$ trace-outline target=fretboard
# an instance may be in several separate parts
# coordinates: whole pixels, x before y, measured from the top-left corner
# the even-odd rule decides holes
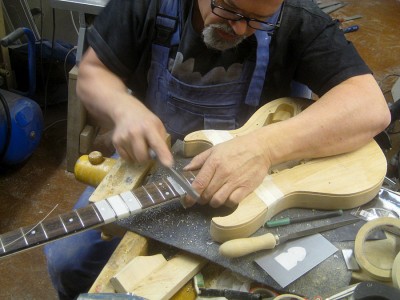
[[[35,225],[20,228],[16,230],[0,235],[0,257],[4,257],[37,246],[74,234],[128,217],[148,208],[179,198],[183,198],[187,193],[171,178],[168,178],[142,186],[132,191],[124,192],[118,195],[112,196],[79,209],[53,217],[46,219]],[[194,178],[194,174],[190,172],[184,172],[183,175],[190,184]]]

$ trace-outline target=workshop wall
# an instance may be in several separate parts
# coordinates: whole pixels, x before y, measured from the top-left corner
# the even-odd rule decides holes
[[[76,45],[78,37],[78,35],[74,27],[74,21],[78,28],[79,26],[79,22],[77,13],[72,13],[72,17],[70,12],[63,10],[55,9],[55,39],[58,40]],[[27,0],[28,5],[31,9],[36,8],[40,8],[42,3],[43,17],[43,26],[42,30],[44,39],[52,40],[53,30],[53,21],[52,10],[49,0]],[[40,15],[36,15],[34,18],[37,27],[40,31],[41,25]]]

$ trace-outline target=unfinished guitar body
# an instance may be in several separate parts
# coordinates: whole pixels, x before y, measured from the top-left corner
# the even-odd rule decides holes
[[[266,104],[259,109],[252,116],[241,128],[229,131],[219,130],[201,130],[188,134],[184,139],[184,155],[188,157],[192,157],[215,145],[238,136],[244,135],[258,128],[281,121],[288,119],[296,115],[310,105],[314,101],[301,98],[280,98]]]
[[[380,148],[374,140],[356,151],[339,155],[309,160],[284,169],[266,176],[261,185],[252,193],[242,200],[234,212],[226,217],[216,217],[212,219],[210,231],[212,238],[218,242],[224,242],[232,239],[246,237],[258,230],[264,223],[278,213],[286,209],[296,207],[322,209],[348,209],[356,207],[368,202],[378,193],[386,173],[386,159]],[[209,131],[197,132],[189,135],[185,139],[185,153],[196,153],[196,142],[199,146],[198,150],[204,151],[205,145],[211,146],[223,142],[223,138],[229,139],[261,126],[269,125],[283,106],[285,112],[291,112],[285,116],[290,117],[301,111],[306,102],[288,98],[283,98],[271,102],[256,112],[253,116],[242,128],[232,131]],[[288,109],[291,105],[293,109]]]

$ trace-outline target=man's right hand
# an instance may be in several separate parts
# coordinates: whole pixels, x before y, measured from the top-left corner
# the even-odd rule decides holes
[[[77,91],[78,95],[85,106],[94,119],[98,120],[103,127],[113,129],[113,134],[112,138],[113,144],[117,151],[123,159],[143,162],[149,159],[149,149],[153,149],[156,153],[161,163],[167,166],[172,166],[173,162],[173,157],[165,141],[166,135],[166,131],[160,119],[144,106],[145,105],[132,95],[128,93],[123,80],[109,70],[99,59],[93,49],[89,47],[82,59],[79,68],[77,87]]]
[[[149,150],[152,149],[157,155],[161,163],[166,166],[173,166],[173,157],[165,141],[167,133],[160,119],[148,109],[139,101],[127,93],[125,99],[119,99],[118,104],[114,111],[113,118],[115,126],[112,138],[113,144],[117,151],[123,159],[141,162],[145,161],[149,159]]]

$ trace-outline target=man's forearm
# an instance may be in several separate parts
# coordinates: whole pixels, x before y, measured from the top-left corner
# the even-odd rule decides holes
[[[354,150],[362,146],[387,127],[390,121],[390,114],[385,100],[379,88],[371,75],[364,75],[349,79],[331,90],[299,115],[286,121],[274,124],[262,129],[267,152],[273,164],[277,164],[289,160],[329,156]]]
[[[110,128],[114,127],[118,109],[126,102],[133,101],[133,97],[128,94],[127,89],[122,80],[114,74],[109,71],[97,58],[91,48],[85,55],[80,65],[79,69],[77,85],[77,93],[82,102],[91,115],[105,127]]]

